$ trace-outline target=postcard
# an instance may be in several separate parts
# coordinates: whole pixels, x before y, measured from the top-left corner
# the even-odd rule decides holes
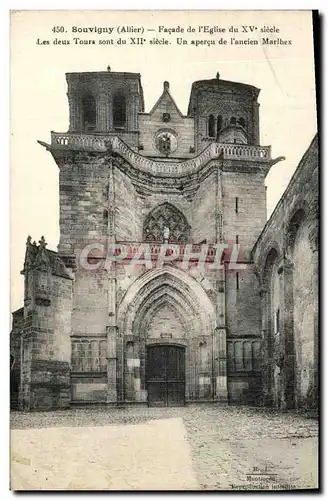
[[[11,12],[11,295],[12,329],[10,336],[11,490],[63,490],[156,491],[317,490],[319,486],[318,426],[319,376],[318,366],[319,316],[318,281],[319,252],[318,151],[316,84],[318,14],[311,11],[164,11],[122,11],[24,10]]]

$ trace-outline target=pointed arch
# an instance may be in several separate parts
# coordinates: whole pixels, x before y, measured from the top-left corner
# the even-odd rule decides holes
[[[189,237],[190,227],[186,218],[183,213],[170,203],[167,202],[157,206],[150,212],[146,218],[143,229],[143,241],[163,242],[165,230],[167,232],[167,228],[169,229],[168,236],[168,240],[173,243],[188,243]]]
[[[168,265],[161,268],[149,270],[134,281],[126,292],[118,309],[117,324],[119,334],[118,339],[118,355],[119,393],[123,399],[132,392],[137,401],[142,396],[146,402],[149,388],[146,379],[147,353],[147,344],[175,344],[186,347],[186,399],[198,397],[198,390],[197,345],[205,338],[212,339],[216,328],[216,316],[214,306],[200,284],[183,271],[173,266]],[[136,394],[135,388],[129,381],[128,373],[123,369],[126,364],[127,342],[132,342],[134,347],[134,354],[137,358],[140,391]],[[163,308],[168,308],[175,315],[168,318],[167,327],[156,332],[156,328],[149,328],[150,323]],[[161,333],[167,333],[168,329],[173,335],[162,340]],[[211,374],[213,367],[209,365],[207,368]]]
[[[263,276],[262,280],[264,285],[268,285],[271,279],[272,272],[274,264],[281,258],[280,253],[278,249],[278,246],[273,244],[270,248],[266,255],[265,265],[264,266],[263,272]]]
[[[286,240],[286,249],[288,253],[292,256],[297,234],[300,228],[306,219],[306,212],[304,207],[300,207],[294,212],[287,225]]]
[[[264,382],[267,404],[279,407],[283,396],[283,388],[281,384],[280,370],[283,369],[281,361],[280,336],[280,327],[277,323],[277,317],[280,316],[280,291],[278,269],[280,254],[275,246],[271,246],[266,258],[263,275],[263,282],[265,293],[262,299],[262,324],[264,328],[263,348],[264,358],[268,361],[263,367]]]
[[[140,325],[142,313],[159,304],[159,300],[170,300],[172,305],[174,303],[176,308],[184,313],[184,317],[191,316],[194,320],[190,322],[195,332],[207,334],[212,333],[215,327],[215,312],[213,304],[200,284],[184,272],[172,266],[164,266],[163,268],[155,269],[146,272],[132,284],[125,294],[120,305],[118,312],[118,326],[123,335],[137,333],[138,325]]]
[[[159,312],[166,307],[169,307],[181,324],[184,335],[188,332],[192,331],[193,327],[192,323],[192,319],[194,312],[192,305],[188,302],[182,293],[179,293],[179,289],[173,289],[168,283],[164,283],[154,290],[151,296],[147,296],[139,308],[138,313],[133,323],[132,328],[133,333],[136,334],[144,332],[147,337],[148,327],[152,321]]]

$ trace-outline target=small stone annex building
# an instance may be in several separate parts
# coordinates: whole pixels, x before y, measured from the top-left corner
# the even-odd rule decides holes
[[[272,405],[283,409],[317,405],[318,292],[318,143],[315,137],[270,219],[266,220],[266,176],[273,165],[283,158],[271,159],[270,146],[259,145],[259,89],[250,85],[222,80],[218,74],[214,79],[197,81],[192,84],[187,116],[182,114],[172,96],[167,81],[157,102],[149,112],[145,112],[140,74],[105,71],[67,74],[70,125],[67,133],[51,133],[51,144],[39,143],[51,153],[59,169],[60,217],[60,239],[57,253],[47,249],[44,237],[37,243],[28,236],[23,271],[25,283],[24,307],[14,312],[11,339],[12,369],[11,386],[12,406],[25,410],[63,408],[78,404],[174,406],[195,403],[220,403]],[[139,257],[139,265],[128,265],[132,260]],[[222,256],[217,248],[225,244]]]

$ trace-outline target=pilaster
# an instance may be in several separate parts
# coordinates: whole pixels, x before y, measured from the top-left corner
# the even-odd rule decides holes
[[[70,92],[71,93],[67,93],[69,105],[69,131],[72,132],[78,132],[82,130],[82,111],[80,108],[80,100],[78,95],[74,93]]]
[[[280,276],[280,297],[281,319],[281,325],[280,329],[282,341],[282,345],[284,346],[284,357],[282,360],[284,397],[283,406],[289,409],[294,408],[297,403],[295,399],[297,393],[296,384],[296,376],[295,372],[296,364],[294,338],[294,323],[293,284],[293,263],[284,257],[279,264],[278,269],[278,273]]]
[[[264,406],[270,406],[272,403],[272,348],[271,331],[270,292],[266,286],[262,286],[260,290],[261,304],[262,320],[261,337],[262,335],[261,348],[262,369],[263,391],[263,402]]]
[[[117,327],[115,326],[108,326],[107,329],[107,373],[108,379],[107,398],[107,402],[117,402],[117,393],[116,370],[116,349]]]
[[[260,104],[256,101],[254,101],[253,106],[253,144],[255,145],[259,145],[260,141],[259,126],[259,108]]]
[[[117,341],[119,337],[118,334],[116,314],[116,269],[115,264],[113,261],[107,270],[108,274],[108,316],[107,339],[107,369],[108,379],[107,402],[117,402],[117,370],[118,366],[117,357]],[[108,245],[113,245],[115,242],[115,222],[114,218],[115,212],[115,197],[114,174],[112,160],[109,160],[108,181]],[[121,353],[123,359],[123,346],[121,346]],[[123,373],[123,367],[121,367],[122,371]]]
[[[214,395],[214,399],[219,402],[228,402],[227,383],[227,364],[226,341],[226,329],[221,327],[222,328],[216,328],[214,332],[213,350],[215,382]]]
[[[227,354],[226,331],[226,285],[225,268],[223,265],[222,268],[217,270],[217,283],[216,310],[217,316],[216,320],[217,326],[213,333],[213,396],[216,401],[228,401],[227,384]],[[216,218],[216,238],[217,242],[222,244],[224,240],[223,227],[223,197],[222,174],[221,168],[217,169],[217,195]]]

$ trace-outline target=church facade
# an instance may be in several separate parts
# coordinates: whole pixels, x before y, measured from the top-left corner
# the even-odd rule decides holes
[[[259,89],[246,84],[222,80],[218,74],[214,79],[197,81],[192,84],[187,116],[182,114],[172,96],[168,82],[164,82],[162,93],[152,110],[145,112],[140,74],[107,72],[67,73],[70,125],[67,133],[51,132],[51,144],[39,143],[51,154],[59,169],[60,221],[60,239],[57,253],[48,249],[43,236],[37,244],[28,236],[24,266],[24,307],[14,313],[11,338],[12,368],[12,406],[27,410],[69,407],[82,404],[172,406],[199,403],[263,404],[286,408],[317,405],[318,301],[317,297],[318,231],[318,153],[317,138],[313,141],[270,220],[266,220],[266,175],[281,157],[272,160],[270,146],[259,145]]]

